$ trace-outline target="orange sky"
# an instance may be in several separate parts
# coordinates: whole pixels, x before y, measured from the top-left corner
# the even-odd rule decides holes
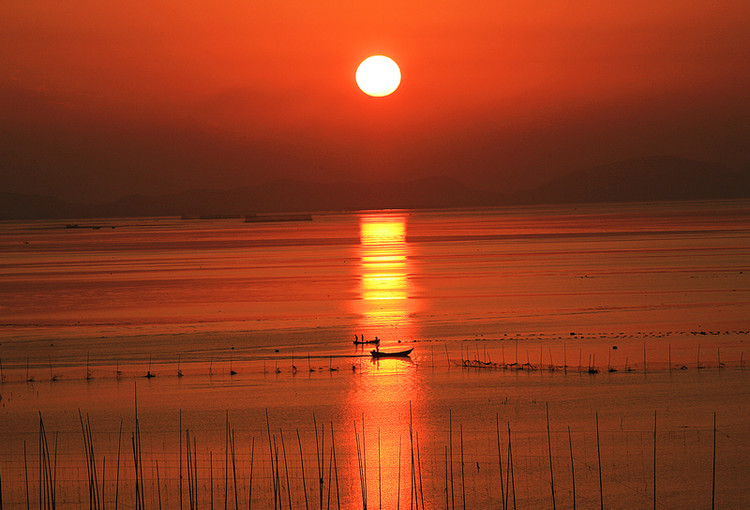
[[[104,198],[140,191],[150,193],[195,187],[231,187],[287,176],[317,180],[407,179],[436,174],[456,175],[469,184],[489,184],[501,190],[535,183],[557,173],[633,157],[666,154],[723,162],[738,169],[750,165],[750,3],[718,0],[652,1],[409,1],[349,2],[271,1],[59,1],[9,0],[0,5],[0,190]],[[400,64],[404,81],[393,96],[377,99],[366,96],[354,84],[354,71],[361,60],[374,53],[388,54]]]

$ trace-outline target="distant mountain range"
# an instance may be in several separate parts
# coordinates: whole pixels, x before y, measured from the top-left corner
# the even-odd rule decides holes
[[[721,164],[702,162],[675,157],[660,156],[630,160],[596,167],[557,178],[535,189],[509,194],[486,190],[472,189],[451,178],[437,177],[406,182],[389,182],[376,184],[347,182],[328,184],[290,180],[278,180],[258,185],[226,190],[196,190],[153,196],[133,195],[102,205],[72,203],[53,197],[0,192],[0,219],[84,218],[95,217],[242,215],[260,213],[338,211],[403,208],[433,208],[631,201],[750,198],[750,172],[735,172]]]

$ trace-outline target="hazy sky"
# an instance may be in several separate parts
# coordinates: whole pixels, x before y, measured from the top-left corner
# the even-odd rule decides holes
[[[135,192],[154,193],[197,187],[233,187],[287,176],[319,181],[408,179],[441,174],[502,190],[532,184],[554,174],[633,157],[667,154],[721,162],[738,169],[750,166],[750,2],[715,0],[593,0],[565,2],[558,0],[381,0],[373,2],[289,0],[157,1],[122,0],[4,0],[0,5],[0,190],[51,194],[98,201]],[[361,59],[377,53],[389,55],[399,63],[404,78],[398,91],[386,98],[369,98],[356,87],[353,75]]]

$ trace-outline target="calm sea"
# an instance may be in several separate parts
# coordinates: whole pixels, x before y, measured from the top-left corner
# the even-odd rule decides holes
[[[746,363],[750,320],[750,200],[479,209],[312,214],[311,221],[190,220],[157,218],[0,222],[0,481],[6,504],[20,508],[29,496],[34,507],[45,494],[40,489],[40,411],[58,452],[58,508],[84,507],[91,493],[91,465],[83,455],[80,410],[90,415],[102,500],[134,508],[135,494],[146,493],[146,507],[178,508],[194,495],[200,507],[253,498],[253,508],[307,508],[353,508],[362,506],[396,508],[424,499],[427,508],[503,508],[502,495],[513,489],[519,508],[598,508],[602,496],[607,508],[651,508],[656,478],[660,507],[711,507],[713,455],[717,460],[716,490],[719,507],[744,508],[750,501],[750,419]],[[372,362],[367,349],[353,346],[354,337],[381,338],[381,350],[414,348],[411,359]],[[136,401],[142,440],[145,485],[135,490]],[[198,491],[188,493],[186,439],[191,433]],[[227,424],[236,431],[236,474],[230,463]],[[712,413],[718,412],[718,443],[713,443]]]
[[[494,338],[517,333],[697,328],[735,328],[750,315],[750,203],[746,201],[599,205],[467,210],[391,211],[312,215],[312,221],[245,223],[242,219],[202,220],[158,218],[12,222],[0,222],[0,331],[5,338],[81,338],[170,334],[246,332],[257,342],[265,338],[304,338],[313,343],[353,341],[355,334],[388,342],[427,339]]]

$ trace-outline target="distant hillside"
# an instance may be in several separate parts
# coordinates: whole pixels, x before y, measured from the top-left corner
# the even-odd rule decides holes
[[[607,202],[628,201],[659,201],[750,197],[750,174],[733,171],[722,164],[702,162],[677,157],[659,156],[647,158],[633,159],[596,167],[557,178],[540,187],[508,197],[510,202],[518,204]]]
[[[173,215],[239,215],[269,212],[301,212],[409,208],[452,208],[456,207],[627,201],[710,199],[719,198],[750,198],[750,174],[733,171],[721,164],[700,162],[681,158],[663,156],[630,160],[597,167],[560,177],[538,188],[510,195],[492,191],[472,189],[450,178],[438,177],[406,182],[325,184],[292,180],[279,180],[257,185],[227,190],[197,190],[153,196],[133,195],[102,205],[73,204],[51,197],[0,193],[0,219],[154,216]]]
[[[5,194],[0,195],[3,204],[0,208],[0,219],[39,218],[110,217],[185,215],[239,215],[270,212],[334,211],[402,208],[444,208],[488,205],[496,201],[495,194],[473,190],[450,178],[435,177],[407,182],[369,183],[357,183],[351,182],[328,184],[290,180],[278,180],[258,185],[227,190],[196,190],[156,196],[131,195],[110,203],[98,206],[81,206],[46,197]],[[6,195],[12,199],[5,200]]]

